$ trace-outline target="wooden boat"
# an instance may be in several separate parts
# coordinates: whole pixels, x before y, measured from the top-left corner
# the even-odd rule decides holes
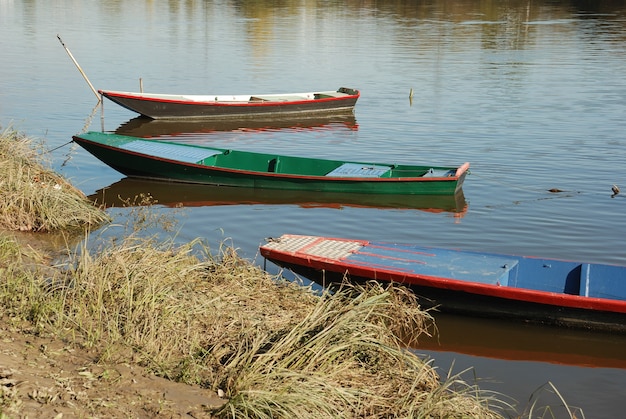
[[[127,206],[140,203],[135,197],[150,195],[160,205],[171,207],[186,207],[240,205],[296,205],[302,208],[329,208],[340,209],[348,207],[411,210],[417,210],[432,213],[448,213],[458,219],[465,215],[468,205],[462,189],[453,195],[404,195],[382,194],[351,194],[327,192],[319,192],[312,194],[307,191],[270,190],[253,188],[190,184],[185,184],[126,177],[98,191],[87,197],[99,205],[110,207]]]
[[[140,114],[155,119],[204,118],[226,118],[230,117],[245,118],[272,115],[287,115],[331,113],[352,111],[360,95],[358,90],[342,87],[335,91],[328,91],[297,93],[269,94],[221,95],[183,95],[129,92],[105,90],[97,91],[103,96],[123,107]]]
[[[394,194],[453,195],[460,189],[469,167],[469,162],[457,167],[416,166],[382,163],[349,162],[221,149],[203,146],[172,142],[148,140],[102,132],[88,132],[73,137],[74,141],[103,162],[127,176],[193,183],[270,189],[372,194]]]
[[[324,285],[340,282],[346,275],[350,280],[361,281],[373,280],[399,283],[410,286],[420,298],[420,303],[426,307],[437,307],[442,311],[502,318],[512,318],[534,322],[591,329],[626,332],[626,267],[497,254],[470,252],[394,243],[294,235],[284,235],[260,247],[261,255],[267,259]]]

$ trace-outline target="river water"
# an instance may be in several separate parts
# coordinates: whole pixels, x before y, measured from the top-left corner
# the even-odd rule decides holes
[[[256,250],[265,237],[297,233],[424,243],[428,245],[619,264],[626,264],[626,6],[623,1],[529,1],[486,2],[469,0],[395,1],[316,1],[308,0],[192,1],[0,0],[0,126],[11,126],[46,142],[53,166],[89,195],[105,189],[108,197],[148,191],[163,204],[163,210],[180,220],[180,240],[201,236],[214,245],[227,238],[246,257],[260,263]],[[355,160],[418,162],[448,166],[470,161],[471,170],[458,201],[404,202],[388,208],[271,193],[174,187],[130,181],[67,141],[86,128],[187,141],[239,149]],[[549,380],[570,405],[583,408],[586,417],[622,417],[626,401],[626,338],[441,316],[440,338],[415,349],[433,358],[443,374],[474,368],[465,378],[515,398],[521,412],[531,394]],[[273,93],[337,89],[344,86],[362,90],[354,117],[269,123],[258,126],[189,124],[185,126],[147,124],[135,119],[135,114],[106,101],[102,107],[58,40],[59,34],[96,89],[139,91],[167,93],[212,94]],[[612,185],[622,186],[623,193],[612,197]],[[116,216],[124,218],[127,210],[111,209]],[[543,392],[547,404],[558,404]],[[182,201],[184,209],[169,209]]]

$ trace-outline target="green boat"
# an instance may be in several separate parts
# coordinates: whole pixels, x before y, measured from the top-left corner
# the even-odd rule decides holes
[[[130,177],[165,180],[189,183],[271,189],[373,194],[454,195],[461,187],[469,168],[469,162],[457,167],[448,167],[343,161],[289,156],[223,149],[173,142],[149,140],[103,132],[88,132],[73,137],[74,141],[100,160],[114,169]]]

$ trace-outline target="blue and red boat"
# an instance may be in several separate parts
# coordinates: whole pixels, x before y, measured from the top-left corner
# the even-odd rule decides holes
[[[531,257],[472,252],[427,247],[418,245],[286,234],[259,247],[261,255],[268,260],[325,286],[330,286],[346,280],[361,282],[371,281],[392,282],[408,286],[420,297],[420,303],[424,308],[433,307],[443,311],[487,317],[510,318],[531,322],[626,333],[626,267]]]

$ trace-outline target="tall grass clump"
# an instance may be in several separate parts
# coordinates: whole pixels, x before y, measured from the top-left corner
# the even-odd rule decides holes
[[[0,319],[9,320],[15,323],[17,328],[25,327],[29,329],[36,328],[38,314],[42,308],[50,303],[56,306],[42,309],[46,312],[56,311],[60,308],[57,302],[49,299],[45,292],[46,264],[47,256],[31,247],[22,246],[14,237],[0,233]]]
[[[0,268],[6,280],[0,282],[0,317],[14,319],[15,327],[30,327],[29,331],[64,339],[68,344],[89,347],[100,363],[123,362],[142,366],[157,375],[180,382],[195,384],[224,394],[224,405],[207,413],[220,418],[376,418],[399,417],[434,418],[500,418],[508,408],[492,393],[486,393],[463,380],[459,374],[440,377],[429,361],[406,349],[404,338],[418,343],[421,335],[433,332],[432,318],[419,308],[415,295],[401,287],[371,283],[364,285],[345,285],[331,293],[318,294],[309,289],[270,275],[239,256],[233,247],[223,246],[215,256],[201,240],[180,244],[132,234],[89,249],[83,244],[64,264],[39,271],[22,269],[26,257],[11,239],[0,239]],[[532,417],[539,409],[536,402],[522,417]],[[543,410],[545,418],[551,410]]]
[[[4,234],[0,234],[0,278],[3,278],[0,281],[0,319],[9,309],[9,304],[17,299],[22,299],[19,297],[16,298],[15,294],[14,277],[22,275],[22,254],[20,246],[14,239]]]
[[[477,389],[454,377],[443,385],[431,365],[406,349],[393,331],[411,331],[413,339],[429,331],[432,319],[420,309],[413,295],[402,288],[372,284],[362,288],[347,287],[332,294],[317,295],[312,290],[270,275],[237,255],[235,249],[225,246],[214,256],[200,240],[184,244],[132,235],[94,250],[82,248],[51,283],[58,284],[50,294],[58,302],[47,304],[48,313],[38,310],[40,323],[45,320],[57,334],[98,350],[101,361],[132,360],[163,377],[224,392],[227,399],[223,407],[214,413],[218,417],[286,418],[388,417],[389,413],[404,417],[497,417],[489,408],[490,398],[476,397]]]
[[[372,283],[365,286],[345,286],[333,295],[326,293],[293,325],[284,329],[242,337],[238,350],[225,358],[226,381],[223,385],[232,392],[230,400],[220,411],[222,417],[286,418],[290,417],[315,418],[382,418],[391,417],[458,418],[472,417],[493,418],[500,416],[489,409],[490,397],[479,395],[476,388],[465,383],[457,376],[451,377],[442,384],[431,364],[406,350],[399,338],[390,329],[412,327],[414,335],[426,332],[430,320],[416,305],[397,305],[398,301],[414,300],[404,289]]]
[[[0,227],[9,230],[49,232],[64,229],[77,229],[96,226],[109,220],[106,212],[94,206],[83,193],[62,177],[44,165],[43,153],[34,146],[32,140],[12,129],[6,129],[0,133]]]

